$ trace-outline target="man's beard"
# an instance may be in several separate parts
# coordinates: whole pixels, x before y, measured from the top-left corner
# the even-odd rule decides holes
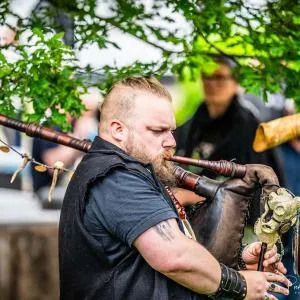
[[[145,148],[140,146],[136,142],[135,144],[133,139],[129,139],[128,143],[126,146],[126,150],[128,154],[140,161],[147,164],[150,163],[153,167],[155,173],[162,183],[165,185],[172,187],[176,186],[176,179],[174,173],[175,166],[173,162],[167,160],[164,158],[173,156],[174,152],[173,150],[165,150],[164,153],[159,154],[155,157],[151,157],[145,153]]]
[[[176,186],[176,179],[174,174],[175,166],[173,162],[169,161],[168,161],[164,158],[172,156],[174,154],[168,153],[171,151],[165,151],[164,154],[161,154],[155,157],[151,162],[151,163],[156,174],[163,184],[172,187]]]

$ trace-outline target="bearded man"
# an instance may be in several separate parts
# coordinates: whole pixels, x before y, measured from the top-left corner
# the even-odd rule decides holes
[[[163,159],[173,154],[176,144],[173,135],[175,120],[171,104],[171,97],[167,90],[154,78],[130,77],[114,85],[105,98],[102,106],[99,129],[101,137],[96,137],[90,150],[80,163],[68,187],[61,212],[59,245],[60,251],[60,275],[61,299],[142,300],[206,299],[207,295],[217,299],[225,296],[229,299],[277,299],[267,293],[267,290],[286,294],[289,290],[272,282],[279,282],[288,285],[288,281],[282,274],[285,270],[282,264],[277,264],[277,273],[250,271],[236,271],[221,264],[199,243],[185,235],[183,226],[175,206],[165,189],[165,185],[174,186],[173,164]],[[259,247],[255,244],[246,248],[244,257],[245,263],[253,266],[258,263]],[[273,248],[265,256],[264,266],[268,267],[276,262],[276,253]],[[185,205],[184,196],[180,204]],[[199,201],[195,195],[195,202]]]

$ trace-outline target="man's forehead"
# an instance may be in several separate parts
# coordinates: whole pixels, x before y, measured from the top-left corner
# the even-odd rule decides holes
[[[144,120],[155,119],[162,123],[167,123],[166,120],[171,118],[174,116],[173,111],[171,100],[163,96],[152,93],[149,91],[138,90],[133,93],[131,93],[130,97],[134,103],[134,115],[140,119],[146,119]]]
[[[228,73],[226,74],[232,73],[232,71],[230,67],[225,64],[221,63],[220,65],[219,63],[219,66],[215,73]]]
[[[176,126],[175,116],[171,108],[168,110],[158,110],[160,109],[147,111],[144,115],[140,116],[142,117],[142,122],[154,129],[169,129],[174,130]]]
[[[142,110],[146,110],[149,112],[147,113],[159,114],[162,112],[168,112],[172,113],[172,104],[170,100],[164,97],[156,95],[151,95],[145,94],[140,99],[138,95],[136,99],[136,104],[139,109]]]

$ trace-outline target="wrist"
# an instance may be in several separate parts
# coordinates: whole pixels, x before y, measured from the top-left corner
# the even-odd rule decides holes
[[[237,271],[228,267],[227,267],[221,263],[220,262],[221,272],[221,278],[220,282],[219,287],[215,294],[211,295],[210,294],[210,298],[215,299],[233,299],[240,300],[245,299],[245,298],[247,294],[247,284],[245,279],[243,275]]]

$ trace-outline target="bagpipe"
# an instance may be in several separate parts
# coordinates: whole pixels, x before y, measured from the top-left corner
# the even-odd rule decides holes
[[[189,216],[189,221],[198,241],[203,245],[215,256],[218,261],[223,263],[230,267],[237,268],[241,245],[248,212],[250,198],[244,197],[223,197],[223,193],[218,193],[219,188],[222,184],[216,185],[216,181],[203,176],[200,176],[185,170],[179,166],[175,168],[175,175],[178,186],[194,192],[200,196],[204,197],[207,199],[195,208]],[[280,239],[280,235],[288,230],[297,223],[295,239],[296,243],[294,252],[295,266],[295,271],[297,274],[300,269],[298,247],[300,246],[298,230],[299,226],[298,210],[300,207],[300,198],[292,195],[283,188],[278,187],[277,191],[263,197],[265,210],[262,215],[255,224],[255,231],[265,250],[267,246],[272,246]],[[0,125],[20,131],[31,137],[35,137],[43,139],[76,149],[87,153],[91,147],[91,141],[87,140],[81,140],[66,134],[35,124],[29,124],[8,117],[0,114]],[[243,178],[247,171],[247,165],[242,165],[229,161],[223,160],[219,161],[197,160],[189,158],[177,156],[165,158],[179,164],[187,164],[196,166],[216,172],[218,174],[232,178]],[[261,259],[265,253],[262,250]],[[262,265],[258,266],[261,270]]]

